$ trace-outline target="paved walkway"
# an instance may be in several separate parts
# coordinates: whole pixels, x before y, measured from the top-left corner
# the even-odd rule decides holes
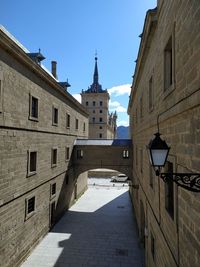
[[[22,266],[23,267],[101,267],[140,267],[144,266],[143,261],[143,254],[140,249],[136,230],[135,219],[133,215],[131,204],[127,187],[106,187],[90,186],[83,196],[71,208],[54,227],[52,231],[48,234],[36,248],[28,259]]]

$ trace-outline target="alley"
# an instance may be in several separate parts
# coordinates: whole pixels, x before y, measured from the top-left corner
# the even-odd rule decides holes
[[[144,266],[143,261],[143,254],[141,250],[136,229],[136,224],[128,191],[128,186],[118,186],[120,185],[112,186],[107,183],[102,187],[102,179],[100,185],[91,183],[88,189],[85,193],[70,209],[55,226],[51,232],[45,237],[32,253],[22,267],[76,267],[83,266],[87,267],[91,266],[96,267],[140,267]]]

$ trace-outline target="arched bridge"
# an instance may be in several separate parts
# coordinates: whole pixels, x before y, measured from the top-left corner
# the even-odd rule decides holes
[[[132,155],[132,140],[126,139],[104,139],[106,140],[100,139],[77,139],[74,144],[73,159],[73,163],[74,169],[77,176],[83,172],[88,171],[93,169],[102,168],[115,170],[125,174],[131,178],[132,174],[132,166],[133,162]]]

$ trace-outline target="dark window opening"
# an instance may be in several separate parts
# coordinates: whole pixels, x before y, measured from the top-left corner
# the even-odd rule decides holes
[[[68,114],[66,114],[66,124],[67,128],[70,128],[70,115]]]
[[[79,159],[83,158],[83,150],[79,150],[81,149],[77,150],[77,158]]]
[[[31,117],[36,118],[38,118],[38,99],[32,96],[31,99]]]
[[[76,130],[78,130],[78,126],[79,122],[77,118],[76,120]]]
[[[65,156],[66,160],[69,160],[70,154],[70,148],[68,147],[66,147],[66,158]]]
[[[30,152],[30,172],[36,172],[36,168],[37,156],[37,152]]]
[[[99,136],[99,138],[102,138],[102,133],[100,133]]]
[[[58,109],[57,108],[53,108],[53,122],[54,126],[56,124],[58,124]]]
[[[94,102],[93,100],[93,106],[97,105],[96,104],[95,100]]]
[[[101,102],[100,100],[100,106],[104,105],[103,104],[102,100]]]
[[[99,122],[102,122],[103,120],[101,116],[99,119]]]
[[[51,185],[51,195],[55,195],[56,193],[56,183],[55,183]]]
[[[88,101],[86,101],[86,106],[88,106]]]
[[[100,114],[101,113],[104,111],[100,110]]]
[[[57,163],[57,149],[52,149],[52,164],[54,167]]]
[[[31,197],[33,198],[28,199],[27,206],[27,214],[29,214],[35,210],[35,197]]]

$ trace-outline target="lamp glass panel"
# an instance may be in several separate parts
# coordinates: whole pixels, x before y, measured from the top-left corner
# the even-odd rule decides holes
[[[164,166],[168,152],[167,148],[166,150],[153,149],[151,150],[152,158],[152,162],[153,160],[152,165],[155,166]]]

